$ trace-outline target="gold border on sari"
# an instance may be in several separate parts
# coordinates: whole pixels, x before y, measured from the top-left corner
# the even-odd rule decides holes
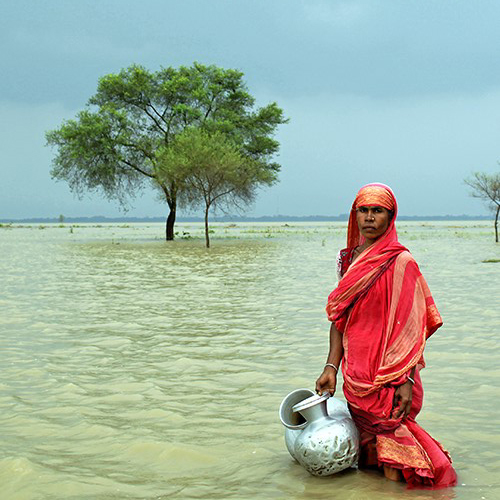
[[[409,467],[417,469],[426,469],[434,472],[432,463],[425,451],[417,444],[411,445],[404,445],[398,442],[393,439],[383,435],[377,435],[377,452],[379,461],[383,462],[387,460]]]

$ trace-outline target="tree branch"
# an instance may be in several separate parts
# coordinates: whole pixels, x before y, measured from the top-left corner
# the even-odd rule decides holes
[[[220,193],[212,198],[212,202],[214,202],[219,198],[228,194],[232,193],[236,188],[232,188],[224,192]]]
[[[151,119],[156,125],[163,133],[166,133],[166,131],[153,115],[148,111],[147,106],[149,103],[145,107],[138,104],[134,102],[124,99],[124,103],[137,108],[144,112],[145,114],[151,118]]]
[[[148,99],[148,104],[154,112],[162,121],[166,123],[164,118],[164,114],[161,114],[159,113],[151,102],[152,101]]]
[[[161,131],[165,134],[167,132],[155,118],[151,113],[149,113],[147,109],[142,108],[139,106],[138,105],[139,109],[142,109],[153,121]]]
[[[465,179],[464,182],[475,191],[471,196],[482,199],[488,199],[492,202],[498,206],[500,206],[500,200],[498,199],[499,193],[498,185],[498,181],[492,177],[490,178],[485,174],[479,173],[481,172],[476,172],[473,179]]]
[[[171,194],[163,183],[159,183],[160,188],[161,188],[165,195],[167,202],[170,208],[171,207],[173,203],[173,198],[172,200]]]
[[[141,152],[148,158],[153,161],[154,159],[154,155],[152,155],[146,150],[142,148],[138,145],[133,143],[129,143],[122,141],[118,143],[122,146],[131,148]]]
[[[121,157],[118,159],[127,165],[134,170],[152,179],[156,179],[155,175],[149,173],[141,169],[124,158],[122,157]]]
[[[218,96],[220,94],[218,93],[217,93],[213,95],[211,99],[207,110],[202,121],[205,122],[209,115],[212,110],[213,104]]]

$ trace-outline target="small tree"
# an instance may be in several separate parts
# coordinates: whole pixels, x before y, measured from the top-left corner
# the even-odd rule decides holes
[[[495,240],[498,244],[499,239],[498,236],[498,221],[500,209],[500,173],[490,175],[480,172],[475,172],[471,178],[465,179],[465,183],[472,188],[471,196],[485,200],[490,208],[495,212],[495,219],[494,223],[495,233]]]
[[[277,180],[277,169],[272,169],[265,163],[243,153],[236,143],[220,132],[210,132],[193,128],[186,130],[176,138],[173,144],[159,152],[156,172],[158,179],[174,178],[181,194],[180,203],[191,208],[202,206],[204,211],[206,248],[210,247],[208,218],[210,210],[219,207],[226,210],[232,207],[239,208],[253,202],[258,186],[271,185]]]
[[[79,113],[75,119],[63,122],[60,128],[46,133],[47,143],[57,148],[51,172],[52,178],[66,181],[73,192],[80,196],[86,191],[100,191],[109,199],[116,199],[123,207],[147,181],[156,187],[170,209],[166,222],[166,240],[173,239],[178,198],[181,194],[175,173],[171,171],[169,176],[157,177],[158,152],[167,150],[179,134],[192,127],[226,135],[237,145],[244,155],[277,172],[281,166],[271,161],[280,144],[272,137],[278,125],[286,122],[281,109],[274,103],[254,110],[255,99],[250,95],[239,71],[194,63],[192,67],[166,68],[151,72],[140,66],[133,65],[117,74],[109,74],[99,80],[97,93],[89,99],[87,108]]]

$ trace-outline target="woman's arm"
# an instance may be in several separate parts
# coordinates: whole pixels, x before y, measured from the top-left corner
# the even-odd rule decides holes
[[[318,394],[322,394],[329,391],[330,395],[334,395],[336,388],[337,371],[340,367],[340,363],[342,359],[344,351],[342,341],[342,334],[338,331],[332,322],[330,330],[330,347],[327,359],[327,364],[331,364],[335,365],[336,369],[331,366],[325,366],[323,372],[317,380],[316,383],[316,391]]]

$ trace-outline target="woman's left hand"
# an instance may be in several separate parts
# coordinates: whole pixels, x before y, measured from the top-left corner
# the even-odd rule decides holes
[[[398,418],[402,416],[404,420],[409,414],[411,409],[412,397],[412,391],[413,385],[409,380],[403,384],[397,387],[394,395],[392,415],[392,418]]]

